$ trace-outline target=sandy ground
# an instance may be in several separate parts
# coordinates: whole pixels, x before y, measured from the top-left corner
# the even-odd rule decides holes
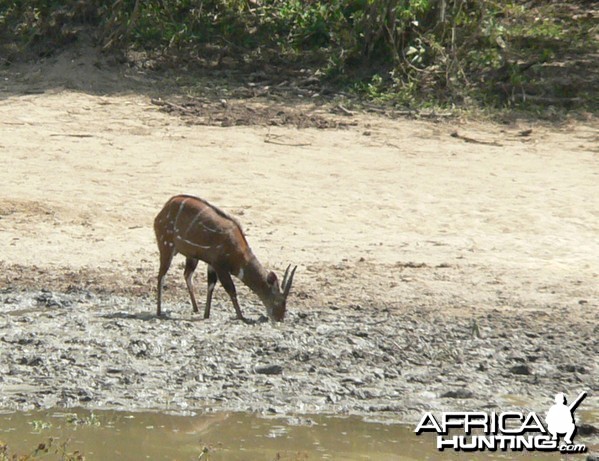
[[[16,364],[4,387],[36,384],[18,367],[31,368],[21,352],[33,343],[13,337],[27,334],[28,324],[15,321],[15,313],[30,317],[41,335],[52,336],[48,329],[69,326],[42,309],[79,305],[92,317],[94,296],[126,297],[114,309],[100,310],[107,323],[128,321],[122,306],[132,308],[131,321],[141,322],[155,311],[154,294],[158,257],[151,221],[169,196],[180,193],[199,195],[238,217],[254,250],[264,265],[279,272],[291,262],[299,266],[289,306],[291,317],[285,333],[315,331],[340,321],[361,342],[360,326],[389,325],[378,332],[387,354],[395,355],[394,368],[422,367],[425,376],[437,376],[444,371],[431,363],[457,360],[454,353],[439,353],[452,344],[473,360],[479,346],[487,360],[509,360],[504,369],[486,375],[481,363],[463,373],[481,373],[479,398],[500,394],[522,396],[526,404],[551,401],[553,393],[599,392],[598,337],[599,265],[599,130],[593,121],[552,126],[529,123],[499,125],[488,123],[391,120],[370,115],[353,115],[348,127],[333,129],[255,126],[235,127],[200,126],[160,111],[146,91],[98,91],[92,84],[73,87],[68,75],[31,71],[3,75],[0,114],[0,286],[5,304],[0,320],[8,358]],[[375,402],[373,412],[386,400],[414,402],[409,418],[446,392],[440,384],[428,388],[423,378],[411,397],[409,385],[394,394],[360,394],[356,399]],[[188,322],[192,317],[184,289],[181,257],[170,271],[165,299],[168,315]],[[216,319],[190,324],[217,336],[234,312],[221,289],[216,292]],[[258,341],[270,326],[230,326],[236,337],[255,334]],[[295,108],[345,123],[349,118],[308,104]],[[502,347],[531,352],[546,345],[541,366],[531,354],[502,356]],[[254,296],[240,288],[241,305],[257,317]],[[338,411],[339,399],[326,396],[317,411]],[[75,291],[76,301],[52,303],[47,298]],[[23,314],[12,305],[40,306],[40,313]],[[196,277],[201,300],[206,279],[202,268]],[[460,342],[465,331],[487,345]],[[371,387],[383,389],[390,378],[383,373]],[[152,323],[155,335],[167,334],[169,326]],[[401,361],[401,346],[412,350],[411,360]],[[9,398],[3,404],[22,408],[24,402]],[[49,404],[70,405],[73,401],[56,397]],[[597,410],[597,397],[589,397],[587,409]],[[293,401],[283,400],[282,411],[293,411]],[[150,406],[165,408],[164,401],[153,397]],[[530,368],[522,374],[512,368],[520,363]],[[92,390],[79,404],[94,403]],[[412,332],[427,331],[418,343]],[[452,373],[451,390],[461,383]],[[152,336],[140,340],[151,349]],[[294,366],[278,355],[286,370]],[[133,331],[143,336],[143,322]],[[348,385],[360,386],[360,375]],[[560,371],[553,376],[545,367]]]
[[[542,308],[552,306],[568,307],[569,315],[592,321],[598,301],[599,201],[598,131],[591,126],[570,125],[559,129],[534,127],[531,137],[518,137],[521,126],[460,125],[460,133],[502,146],[474,144],[449,136],[455,125],[363,118],[355,128],[336,130],[251,127],[192,127],[157,111],[144,95],[98,96],[69,91],[55,91],[42,94],[7,97],[1,102],[0,237],[3,263],[47,268],[87,268],[120,273],[124,284],[133,272],[153,273],[158,262],[151,221],[168,197],[181,192],[202,196],[238,217],[256,254],[265,265],[281,271],[289,262],[300,265],[296,289],[312,296],[314,305],[339,297],[347,303],[365,299],[389,302],[401,307],[424,303],[444,309],[462,307]],[[288,146],[264,142],[273,138]]]

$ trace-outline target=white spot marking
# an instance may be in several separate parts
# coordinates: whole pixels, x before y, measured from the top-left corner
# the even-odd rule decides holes
[[[243,268],[240,268],[238,273],[237,276],[240,280],[243,280],[244,274],[244,272]]]

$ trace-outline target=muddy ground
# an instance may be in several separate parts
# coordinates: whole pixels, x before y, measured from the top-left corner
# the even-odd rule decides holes
[[[263,100],[215,99],[210,102],[158,91],[154,78],[141,72],[107,69],[88,55],[74,54],[2,70],[0,114],[0,407],[7,409],[69,407],[170,410],[179,412],[202,409],[304,414],[358,414],[413,423],[426,410],[497,410],[521,408],[545,413],[557,392],[590,394],[579,410],[588,434],[598,427],[599,355],[599,159],[597,123],[592,119],[549,126],[519,120],[501,126],[490,122],[390,119],[296,98],[285,107]],[[285,324],[268,323],[254,295],[239,287],[242,310],[255,321],[250,326],[231,319],[234,312],[222,289],[217,291],[212,317],[205,322],[191,312],[182,277],[182,258],[172,265],[165,297],[167,318],[156,319],[154,292],[158,256],[150,223],[169,196],[183,192],[199,195],[225,208],[241,220],[253,249],[266,266],[279,272],[290,262],[299,265]],[[201,268],[195,286],[203,300],[206,278]]]
[[[23,292],[4,288],[0,298],[3,304],[1,339],[2,407],[20,409],[82,406],[95,408],[152,409],[179,411],[202,408],[289,414],[361,414],[411,422],[424,410],[494,408],[527,406],[531,399],[542,406],[545,395],[562,388],[596,390],[596,368],[590,357],[596,356],[596,332],[591,328],[578,328],[576,342],[570,325],[547,325],[541,333],[529,314],[490,309],[484,317],[449,316],[417,307],[401,309],[371,305],[321,306],[292,313],[283,325],[271,325],[264,317],[262,307],[245,303],[245,311],[256,322],[249,326],[233,319],[232,308],[221,304],[208,322],[192,316],[187,302],[176,303],[163,320],[152,313],[153,300],[146,296],[138,298],[94,293],[88,290]]]

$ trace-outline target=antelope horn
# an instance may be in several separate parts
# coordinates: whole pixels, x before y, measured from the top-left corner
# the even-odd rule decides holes
[[[291,265],[287,265],[289,266],[287,267],[282,281],[281,287],[284,289],[286,285],[286,282]]]
[[[286,284],[282,285],[284,286],[284,296],[286,299],[288,295],[291,288],[292,283],[297,266],[295,266],[291,271],[291,272],[288,279],[286,279],[286,276],[284,280],[286,280]]]

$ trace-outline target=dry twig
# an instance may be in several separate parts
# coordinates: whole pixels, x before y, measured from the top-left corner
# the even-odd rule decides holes
[[[456,131],[455,131],[451,133],[451,137],[461,139],[466,142],[469,143],[488,145],[497,146],[501,146],[503,145],[499,143],[494,141],[483,141],[472,138],[467,136],[461,135]]]

